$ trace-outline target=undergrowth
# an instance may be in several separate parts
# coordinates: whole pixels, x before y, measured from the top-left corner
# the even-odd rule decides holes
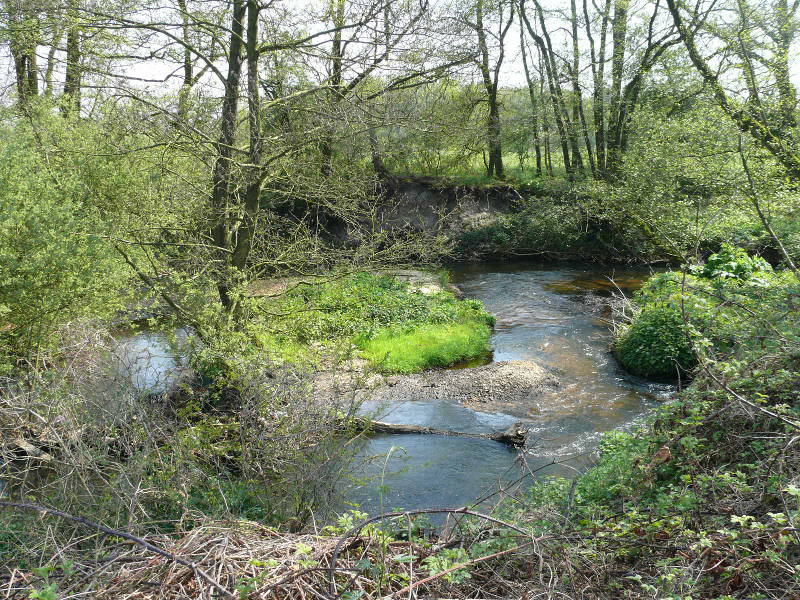
[[[754,317],[776,310],[790,310],[794,277],[788,272],[774,272],[768,263],[739,249],[724,245],[721,251],[711,256],[704,265],[696,265],[688,269],[693,273],[667,272],[651,277],[635,295],[629,307],[628,323],[623,323],[616,332],[615,353],[620,362],[627,370],[646,378],[673,380],[691,375],[698,364],[698,354],[705,347],[713,347],[716,352],[734,352],[744,339],[757,340],[765,334],[764,323]],[[784,326],[772,322],[769,329]]]

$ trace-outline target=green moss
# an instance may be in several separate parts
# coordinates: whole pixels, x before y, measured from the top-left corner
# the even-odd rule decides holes
[[[408,373],[439,366],[447,366],[487,354],[490,329],[485,322],[473,320],[465,323],[440,324],[424,325],[403,333],[388,329],[369,339],[359,340],[359,346],[367,359],[383,371],[395,373]]]
[[[459,300],[449,291],[426,294],[415,292],[404,282],[387,275],[358,273],[310,285],[299,285],[278,298],[257,300],[256,314],[248,329],[248,334],[262,350],[281,360],[309,363],[315,353],[310,349],[323,345],[355,345],[374,367],[391,372],[410,372],[436,366],[444,366],[486,355],[489,351],[488,341],[494,318],[485,311],[482,302],[474,300]],[[438,275],[443,287],[447,282],[447,273]]]

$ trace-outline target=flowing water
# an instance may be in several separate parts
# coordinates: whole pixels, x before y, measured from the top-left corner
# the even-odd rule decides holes
[[[533,446],[524,454],[524,465],[518,451],[489,440],[431,435],[377,435],[368,439],[359,450],[353,473],[355,483],[345,492],[348,501],[371,513],[400,508],[452,507],[465,505],[533,471],[540,475],[570,475],[589,466],[601,434],[615,428],[631,426],[660,401],[674,393],[671,386],[644,381],[623,372],[609,352],[610,329],[601,318],[604,304],[614,291],[632,293],[650,273],[647,269],[600,267],[537,266],[505,263],[462,266],[452,269],[452,280],[468,297],[481,300],[498,321],[492,338],[493,360],[532,360],[557,373],[561,385],[537,402],[535,412],[483,413],[454,403],[430,398],[384,406],[366,405],[365,410],[378,414],[383,421],[473,433],[485,433],[501,430],[522,419],[533,430]],[[151,331],[125,337],[119,351],[120,367],[140,389],[152,391],[167,389],[176,379],[184,365],[163,335]],[[185,332],[178,332],[178,350],[186,338]]]
[[[671,386],[644,381],[624,372],[609,352],[610,328],[602,318],[604,301],[617,290],[628,294],[637,289],[650,272],[644,269],[601,267],[539,267],[528,264],[485,263],[454,268],[452,280],[468,297],[481,300],[498,321],[492,338],[493,360],[532,360],[557,373],[561,385],[538,402],[536,411],[511,414],[487,414],[433,398],[381,407],[381,420],[467,432],[482,433],[503,429],[515,421],[524,420],[533,431],[534,444],[521,461],[519,452],[488,440],[428,435],[377,435],[364,444],[360,455],[365,461],[355,474],[365,480],[349,492],[349,500],[368,512],[385,510],[465,505],[534,470],[537,475],[569,475],[588,467],[601,434],[615,428],[631,426],[658,402],[674,393]]]

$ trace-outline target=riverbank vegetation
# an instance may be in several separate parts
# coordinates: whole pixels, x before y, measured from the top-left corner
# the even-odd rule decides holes
[[[8,1],[0,9],[0,36],[8,76],[0,98],[0,565],[0,593],[50,600],[73,595],[160,597],[287,597],[364,598],[432,594],[450,597],[691,598],[784,598],[798,595],[798,470],[800,171],[797,48],[799,5],[785,0],[586,2],[554,7],[538,0],[263,2],[254,0]],[[547,480],[504,500],[492,516],[472,509],[433,509],[459,521],[442,532],[420,521],[426,510],[371,520],[341,503],[356,444],[368,431],[354,425],[366,379],[376,374],[405,373],[485,358],[493,319],[478,302],[457,299],[443,280],[426,290],[389,275],[409,266],[431,269],[451,261],[513,258],[653,263],[675,269],[655,276],[616,314],[614,354],[625,369],[643,378],[681,381],[681,392],[635,431],[610,433],[601,444],[597,465],[574,480]],[[183,373],[167,390],[144,389],[120,367],[120,335],[133,324],[188,337]],[[346,385],[321,392],[320,376],[347,375]]]
[[[422,280],[414,284],[399,280],[391,274],[360,273],[313,284],[301,283],[276,298],[256,300],[256,315],[249,325],[256,332],[254,337],[268,350],[282,354],[284,349],[351,343],[372,366],[383,371],[408,373],[434,367],[441,367],[486,355],[489,351],[488,341],[493,319],[478,301],[459,300],[436,277],[419,272],[415,275]]]

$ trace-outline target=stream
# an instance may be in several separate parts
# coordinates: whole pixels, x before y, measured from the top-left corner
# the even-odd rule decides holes
[[[541,401],[535,414],[520,412],[515,414],[485,413],[434,398],[367,408],[378,411],[380,420],[474,433],[486,433],[503,429],[517,421],[524,421],[532,430],[532,446],[521,462],[518,451],[488,440],[428,435],[375,435],[359,449],[359,465],[352,475],[364,481],[349,491],[348,500],[370,514],[396,509],[409,510],[430,507],[454,507],[468,504],[528,474],[520,483],[530,482],[531,471],[535,477],[552,475],[571,476],[591,465],[602,432],[632,426],[656,404],[674,394],[674,386],[645,381],[623,371],[608,350],[611,334],[608,324],[600,318],[605,299],[618,289],[628,295],[637,289],[651,272],[645,268],[540,266],[504,262],[460,266],[452,269],[452,280],[468,298],[480,299],[497,320],[492,340],[493,361],[532,360],[556,373],[561,384]]]
[[[594,462],[596,448],[603,431],[634,426],[649,410],[674,393],[674,386],[645,381],[624,372],[609,352],[611,333],[608,323],[601,318],[613,292],[633,293],[650,274],[649,269],[594,266],[537,265],[503,262],[456,266],[451,269],[452,280],[468,298],[480,299],[497,320],[491,340],[493,361],[530,360],[554,372],[561,382],[530,408],[508,409],[508,414],[483,412],[433,397],[384,405],[367,403],[361,410],[383,421],[471,433],[492,433],[522,420],[530,430],[529,447],[525,453],[493,441],[473,438],[415,434],[377,434],[363,440],[353,461],[349,481],[345,482],[343,510],[353,506],[372,514],[396,509],[409,510],[434,507],[459,507],[473,502],[512,482],[530,483],[532,477],[576,475]],[[120,368],[140,390],[160,392],[169,388],[184,367],[161,333],[145,332],[122,337],[118,353]],[[178,348],[186,343],[186,331],[178,331]]]

